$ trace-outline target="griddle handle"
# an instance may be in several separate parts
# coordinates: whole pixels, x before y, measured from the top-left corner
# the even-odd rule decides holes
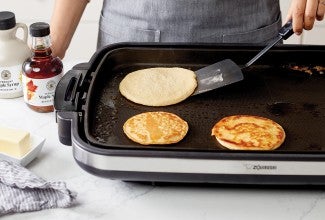
[[[77,111],[76,98],[78,86],[79,85],[85,71],[85,70],[72,69],[67,72],[61,79],[57,85],[54,100],[54,106],[57,111]]]

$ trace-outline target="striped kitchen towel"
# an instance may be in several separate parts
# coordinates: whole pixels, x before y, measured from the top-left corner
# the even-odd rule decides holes
[[[35,175],[25,168],[15,163],[3,160],[0,160],[0,216],[11,213],[34,211],[45,209],[61,207],[68,207],[72,205],[76,198],[76,193],[73,192],[66,188],[66,184],[63,182],[48,182]]]

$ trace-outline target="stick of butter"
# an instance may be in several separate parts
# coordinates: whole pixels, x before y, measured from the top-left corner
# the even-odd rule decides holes
[[[19,158],[24,156],[30,149],[31,148],[30,139],[30,133],[26,131],[22,130],[3,127],[0,126],[0,152],[7,154],[7,155]]]

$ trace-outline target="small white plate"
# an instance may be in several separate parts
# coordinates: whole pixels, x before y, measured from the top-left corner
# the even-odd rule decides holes
[[[4,159],[7,160],[12,161],[19,164],[23,166],[25,166],[30,163],[33,159],[37,157],[37,156],[40,152],[44,144],[45,140],[45,138],[41,137],[36,135],[30,134],[31,148],[31,150],[22,157],[19,158],[11,156],[7,154],[0,152],[0,159]]]

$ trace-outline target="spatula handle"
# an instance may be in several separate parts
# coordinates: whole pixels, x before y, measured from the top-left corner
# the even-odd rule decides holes
[[[283,25],[279,31],[279,34],[282,38],[283,39],[285,40],[289,38],[294,32],[293,31],[292,22],[290,19],[284,26]]]
[[[263,55],[271,48],[281,40],[283,39],[285,40],[289,38],[294,32],[293,31],[292,22],[290,19],[285,25],[281,27],[278,33],[278,36],[275,38],[261,51],[247,63],[246,63],[244,67],[248,67],[251,65]]]

